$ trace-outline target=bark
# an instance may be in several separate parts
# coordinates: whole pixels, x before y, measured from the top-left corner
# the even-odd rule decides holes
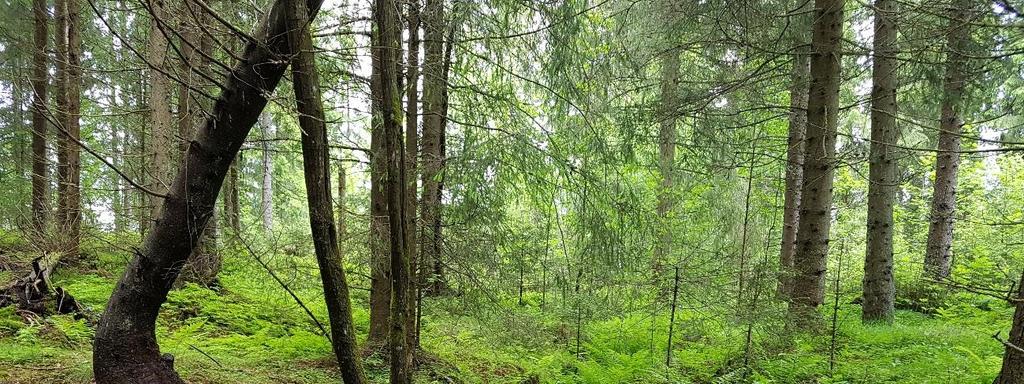
[[[288,17],[290,24],[288,38],[292,54],[291,65],[300,126],[302,131],[301,140],[305,181],[311,230],[331,326],[332,346],[341,370],[343,381],[347,384],[359,384],[367,382],[359,358],[356,352],[356,336],[353,326],[352,313],[348,287],[342,262],[334,220],[330,184],[329,145],[318,74],[315,64],[314,49],[309,29],[310,18],[304,0],[289,0]]]
[[[795,272],[790,311],[799,328],[812,325],[817,317],[816,308],[823,302],[832,204],[832,194],[837,127],[841,53],[840,48],[843,31],[843,10],[846,0],[815,0],[815,16],[812,32],[812,45],[805,160],[801,196],[800,220],[797,233],[797,251],[794,258]]]
[[[899,133],[896,121],[898,80],[896,76],[897,33],[895,20],[897,16],[895,0],[876,0],[874,10],[874,47],[872,77],[873,84],[871,102],[871,140],[869,162],[869,178],[867,232],[867,251],[864,264],[862,320],[872,322],[891,322],[894,315],[895,289],[893,275],[893,206],[897,191],[898,163],[896,148]]]
[[[161,305],[166,299],[168,290],[195,246],[213,213],[218,193],[233,159],[267,102],[266,95],[270,94],[280,80],[287,66],[280,58],[287,50],[286,32],[288,28],[284,13],[285,0],[277,0],[241,56],[243,60],[232,70],[223,93],[215,103],[209,116],[190,142],[186,158],[176,175],[158,217],[116,285],[97,328],[93,349],[93,370],[97,384],[134,383],[183,383],[171,365],[162,360],[155,336],[155,322]],[[307,2],[312,16],[319,11],[320,0],[311,0]]]
[[[238,164],[241,159],[240,154],[232,163],[229,169],[227,189],[225,197],[225,209],[228,224],[232,232],[230,236],[236,236],[241,232],[240,213],[240,195],[238,183],[239,183],[239,175]]]
[[[31,85],[33,90],[32,135],[32,194],[31,207],[33,228],[41,234],[46,229],[50,206],[49,189],[49,176],[46,145],[47,137],[47,98],[48,76],[47,69],[48,24],[48,9],[46,0],[33,0],[34,30],[33,34],[35,47],[32,58],[33,66]]]
[[[418,346],[417,334],[411,330],[415,329],[415,324],[418,295],[420,283],[417,272],[418,259],[417,234],[417,198],[418,118],[419,42],[419,4],[418,0],[408,2],[408,36],[406,68],[407,83],[406,92],[406,149],[405,159],[406,175],[404,182],[406,187],[404,199],[405,203],[406,236],[405,240],[407,257],[409,261],[409,289],[407,293],[408,301],[406,323],[409,348],[414,349]]]
[[[380,74],[382,65],[379,50],[371,50],[372,71],[371,78],[371,138],[370,165],[371,181],[370,204],[370,230],[369,247],[371,255],[370,328],[368,338],[368,344],[384,344],[389,331],[391,296],[389,245],[389,232],[387,199],[384,186],[387,169],[384,147],[385,138],[381,112],[381,85]],[[373,32],[373,42],[377,42],[379,31],[375,28]]]
[[[154,67],[149,69],[149,80],[150,90],[147,102],[149,114],[148,126],[150,130],[150,138],[148,142],[150,151],[150,165],[149,170],[150,190],[160,194],[167,192],[171,177],[171,163],[175,149],[175,133],[172,127],[172,115],[170,97],[170,81],[163,71],[168,71],[167,58],[168,42],[160,28],[160,24],[164,18],[168,17],[163,0],[147,0],[152,13],[150,24],[147,51],[147,61]],[[148,196],[150,214],[151,218],[158,217],[161,204],[159,197]]]
[[[401,96],[398,89],[398,69],[401,27],[398,15],[398,3],[393,0],[375,0],[373,17],[377,30],[377,42],[373,45],[379,58],[380,104],[381,121],[384,127],[384,148],[387,158],[387,177],[386,188],[390,234],[391,298],[389,345],[390,357],[390,384],[403,384],[411,382],[412,355],[408,345],[407,319],[409,283],[409,261],[405,242],[407,238],[405,226],[407,218],[405,214],[406,202],[405,195],[406,167],[402,133]]]
[[[182,53],[182,71],[185,75],[178,89],[178,100],[179,106],[177,118],[178,128],[178,161],[187,157],[188,139],[192,137],[196,112],[202,108],[192,94],[192,87],[200,84],[195,77],[199,71],[208,71],[208,65],[196,51],[194,47],[198,46],[208,55],[210,49],[201,46],[200,37],[196,29],[207,22],[206,14],[196,9],[192,9],[192,0],[184,0],[181,4],[182,8],[181,15],[196,15],[196,20],[185,16],[182,23],[181,34],[183,41],[179,46]],[[222,265],[222,258],[219,252],[219,226],[215,220],[205,230],[198,247],[193,253],[176,283],[192,282],[209,287],[217,284],[217,278]]]
[[[949,276],[952,256],[952,246],[956,200],[957,176],[960,159],[960,136],[963,124],[962,109],[962,99],[966,81],[966,51],[970,38],[969,18],[970,0],[955,0],[953,6],[949,8],[949,27],[947,33],[947,52],[938,141],[938,153],[935,166],[935,178],[924,267],[926,278],[941,280]]]
[[[1023,273],[1017,287],[1018,289],[1015,299],[1015,308],[1011,330],[1009,335],[1009,339],[1004,342],[1005,348],[1002,366],[999,374],[993,384],[1017,384],[1024,383],[1024,342],[1024,275]],[[998,333],[996,337],[998,340]]]
[[[270,141],[274,133],[271,116],[267,112],[261,115],[259,124],[262,132],[263,140],[261,144],[262,154],[261,212],[262,224],[265,234],[271,234],[273,229],[273,159],[270,145]]]
[[[440,207],[441,185],[439,178],[442,164],[442,144],[445,120],[445,90],[447,86],[444,71],[444,17],[443,0],[427,0],[422,17],[424,29],[424,45],[423,84],[424,88],[423,107],[423,129],[421,154],[422,168],[421,178],[422,182],[420,249],[420,261],[421,277],[429,293],[439,294],[444,288],[440,259]]]
[[[339,246],[344,239],[348,237],[346,220],[347,208],[346,195],[347,197],[346,188],[347,190],[346,173],[343,163],[338,163],[338,185],[337,190],[338,194],[337,205],[338,214],[337,225],[337,231],[339,238]]]
[[[790,95],[790,106],[787,151],[787,164],[785,178],[783,230],[780,257],[780,269],[779,294],[783,299],[789,300],[792,288],[792,277],[794,273],[794,257],[797,247],[796,239],[800,218],[801,189],[803,177],[803,166],[805,155],[805,137],[807,126],[808,85],[810,68],[810,56],[807,52],[809,43],[806,31],[810,30],[810,14],[801,14],[794,17],[795,25],[793,39],[794,53],[792,57]],[[803,5],[797,12],[807,12],[809,3],[801,1]]]
[[[671,210],[674,204],[672,191],[674,184],[674,175],[676,152],[676,143],[678,134],[676,128],[676,108],[678,108],[679,48],[673,47],[665,52],[661,62],[661,98],[658,116],[660,120],[658,140],[659,146],[659,157],[658,165],[661,176],[661,183],[658,193],[656,212],[659,222],[659,239],[656,245],[653,263],[654,281],[658,281],[671,250],[672,232],[666,228]]]
[[[80,128],[79,124],[80,110],[81,67],[80,63],[81,39],[79,32],[80,8],[77,0],[58,0],[58,29],[54,32],[58,37],[58,57],[61,64],[58,68],[60,84],[58,90],[58,128],[60,132],[58,136],[58,216],[60,220],[60,233],[63,237],[65,254],[73,260],[79,258],[79,249],[81,218],[80,165],[80,149],[75,142],[80,138]]]

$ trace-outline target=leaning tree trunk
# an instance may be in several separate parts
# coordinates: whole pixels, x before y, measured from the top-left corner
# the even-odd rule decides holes
[[[401,27],[398,15],[398,3],[393,0],[375,0],[373,18],[377,31],[377,40],[373,47],[379,60],[380,102],[380,115],[384,130],[384,149],[387,161],[387,200],[390,231],[391,300],[389,344],[390,356],[390,383],[395,384],[411,383],[411,371],[412,355],[407,343],[407,318],[409,283],[409,262],[405,242],[407,238],[405,225],[407,218],[404,211],[406,207],[405,197],[406,189],[404,183],[406,179],[405,151],[402,138],[401,96],[398,89],[398,68]]]
[[[1024,383],[1024,273],[1022,273],[1021,278],[1018,284],[1018,290],[1016,296],[1012,298],[1015,308],[1012,325],[1008,340],[1004,341],[1005,348],[1002,366],[1000,373],[993,384],[1017,384]]]
[[[966,50],[970,39],[969,16],[968,12],[971,7],[971,0],[955,0],[953,6],[949,8],[947,39],[947,53],[938,142],[938,153],[935,166],[935,178],[924,266],[926,278],[940,280],[949,276],[951,264],[954,218],[956,199],[957,175],[960,159],[960,136],[963,124],[961,105],[966,79]]]
[[[797,233],[797,251],[794,259],[795,273],[789,310],[798,327],[811,326],[817,317],[815,309],[823,302],[829,235],[831,219],[833,175],[835,166],[835,146],[837,131],[838,104],[841,64],[841,42],[843,31],[843,19],[845,0],[815,0],[815,17],[812,30],[811,79],[809,90],[808,117],[806,138],[806,154],[801,196],[800,220]]]
[[[896,41],[897,33],[895,19],[898,15],[895,0],[875,0],[874,37],[871,106],[871,140],[870,151],[866,258],[864,265],[862,319],[867,322],[891,322],[893,318],[895,293],[893,274],[893,206],[896,195],[898,165],[895,145],[899,135],[896,123],[897,104]]]
[[[218,193],[230,165],[267,101],[266,96],[270,94],[280,80],[287,66],[280,58],[288,52],[286,33],[285,0],[277,0],[246,47],[241,61],[227,78],[226,88],[215,103],[209,116],[190,142],[186,157],[173,182],[154,225],[117,284],[97,327],[93,350],[93,370],[97,384],[134,383],[184,383],[168,362],[161,358],[155,335],[155,323],[159,310],[181,266],[188,258],[213,213]],[[315,15],[321,4],[321,0],[308,0],[309,14]]]
[[[353,326],[352,313],[348,287],[342,262],[334,220],[330,184],[329,145],[318,74],[315,64],[314,49],[309,29],[310,18],[304,0],[289,0],[288,12],[289,26],[288,39],[293,56],[291,60],[293,81],[300,126],[302,130],[301,140],[304,172],[311,231],[320,272],[331,329],[332,346],[342,374],[345,384],[359,384],[367,382],[356,349],[356,336]]]
[[[418,258],[417,235],[417,195],[418,125],[418,107],[419,51],[420,42],[419,35],[420,24],[419,19],[419,0],[408,2],[408,44],[406,70],[406,131],[405,156],[406,176],[403,181],[406,187],[405,194],[405,240],[407,257],[409,261],[409,287],[407,295],[408,299],[406,323],[407,335],[407,345],[414,350],[419,344],[414,331],[419,288],[420,284],[417,273]]]
[[[811,19],[809,14],[803,13],[794,16],[795,26],[792,38],[793,49],[790,82],[790,103],[785,181],[782,240],[780,250],[779,296],[786,300],[790,299],[794,269],[794,258],[797,247],[796,236],[800,220],[799,216],[803,175],[803,164],[805,156],[805,135],[807,127],[808,84],[810,68],[807,33],[811,28]],[[807,12],[809,3],[802,0],[797,1],[804,5],[798,9],[796,13]]]
[[[46,145],[47,137],[47,85],[48,81],[47,64],[48,28],[48,12],[46,0],[33,0],[34,30],[33,34],[35,47],[32,58],[33,64],[33,71],[31,81],[33,91],[32,132],[32,196],[31,207],[33,228],[40,234],[46,230],[46,226],[50,203],[49,198],[49,176]]]
[[[387,199],[384,185],[386,181],[387,159],[384,149],[385,136],[381,110],[382,104],[380,71],[382,67],[379,50],[371,50],[372,71],[371,76],[371,109],[370,188],[370,230],[369,241],[371,276],[369,333],[367,343],[371,345],[380,345],[386,342],[390,322],[391,284],[389,254],[389,232]],[[372,34],[374,43],[378,38],[379,30],[374,28]]]

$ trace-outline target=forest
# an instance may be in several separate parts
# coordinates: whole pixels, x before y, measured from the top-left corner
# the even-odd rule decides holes
[[[1024,122],[1015,105],[1024,98],[1024,0],[0,0],[0,383],[193,384],[234,383],[482,383],[963,383],[1024,384]]]

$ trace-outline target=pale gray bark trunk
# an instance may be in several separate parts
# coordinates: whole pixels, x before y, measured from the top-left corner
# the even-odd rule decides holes
[[[872,76],[873,86],[871,96],[871,140],[870,151],[867,232],[867,251],[864,266],[862,314],[863,321],[891,322],[894,314],[895,289],[893,275],[893,207],[898,185],[898,162],[896,148],[899,132],[896,120],[897,106],[897,51],[896,0],[876,0],[874,10],[874,47]]]
[[[787,162],[785,178],[783,230],[780,257],[780,271],[779,292],[782,299],[789,300],[792,287],[792,279],[794,272],[794,257],[797,247],[796,239],[800,218],[801,191],[803,178],[803,166],[805,155],[805,137],[807,126],[807,111],[810,70],[809,41],[807,31],[811,30],[811,18],[809,13],[794,15],[793,49],[790,84],[790,105],[787,150]],[[809,11],[811,3],[798,0],[804,6],[797,10],[798,13]]]
[[[845,0],[815,0],[815,17],[812,30],[811,79],[809,90],[808,117],[800,218],[797,234],[797,251],[794,258],[795,272],[790,310],[799,327],[803,327],[814,323],[817,316],[815,309],[823,302],[829,238],[831,219],[833,178],[835,165],[835,148],[837,129],[839,88],[841,79],[841,43],[843,32]]]
[[[270,140],[274,137],[274,129],[271,117],[268,112],[264,112],[259,119],[259,125],[262,132],[263,140],[261,144],[262,154],[262,172],[261,195],[261,212],[262,224],[264,232],[268,234],[272,233],[273,227],[273,183],[272,179],[273,171],[273,159]]]
[[[938,141],[938,153],[935,166],[935,178],[924,267],[927,278],[941,280],[949,276],[952,256],[952,247],[956,199],[957,175],[960,159],[960,134],[964,123],[962,115],[962,100],[966,79],[966,49],[970,40],[969,11],[972,5],[970,0],[956,0],[948,12],[949,28],[947,32],[947,52]]]

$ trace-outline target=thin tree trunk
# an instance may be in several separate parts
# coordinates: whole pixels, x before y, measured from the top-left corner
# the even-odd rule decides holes
[[[810,29],[811,21],[810,14],[801,14],[794,17],[795,23],[793,38],[794,53],[792,57],[790,93],[790,104],[785,182],[783,230],[780,256],[779,295],[785,300],[789,300],[792,288],[792,279],[794,272],[794,257],[797,247],[796,239],[800,218],[801,189],[803,178],[803,166],[805,155],[805,136],[807,128],[807,112],[810,63],[810,56],[807,52],[809,44],[807,34]],[[803,6],[796,12],[807,12],[809,2],[798,0]]]
[[[1009,336],[1009,339],[1004,342],[1005,348],[1002,366],[999,374],[993,384],[1017,384],[1024,383],[1024,348],[1024,314],[1024,275],[1023,273],[1017,287],[1018,289],[1014,302],[1015,308],[1012,325]]]
[[[384,149],[385,136],[382,115],[381,64],[380,50],[371,49],[372,72],[371,77],[371,139],[370,162],[371,185],[370,198],[370,231],[369,242],[371,271],[370,320],[368,344],[385,344],[389,330],[391,297],[391,283],[388,212],[387,198],[384,186],[387,173],[387,158]],[[378,43],[379,28],[373,28],[373,45]]]
[[[947,33],[947,52],[938,141],[938,153],[935,165],[935,179],[924,267],[926,278],[941,280],[949,276],[952,256],[952,245],[956,199],[957,175],[960,159],[960,136],[963,124],[962,109],[962,99],[966,81],[966,50],[970,40],[969,13],[971,6],[971,0],[955,0],[953,5],[949,9],[949,29]]]
[[[676,119],[678,105],[679,51],[678,47],[671,47],[665,51],[661,60],[661,97],[658,116],[660,123],[658,139],[659,149],[659,159],[658,163],[661,176],[661,184],[658,192],[656,212],[659,222],[658,241],[655,247],[654,259],[652,264],[654,281],[657,282],[662,274],[667,257],[671,254],[671,245],[673,234],[667,227],[670,212],[674,205],[673,192],[677,134]]]
[[[227,78],[226,88],[213,107],[211,114],[190,142],[188,153],[172,184],[159,217],[117,284],[98,325],[93,348],[93,370],[97,384],[144,383],[162,383],[184,384],[171,365],[161,357],[155,336],[155,323],[159,310],[180,267],[188,258],[213,213],[218,193],[233,159],[267,102],[266,95],[270,94],[282,77],[287,65],[279,59],[288,52],[285,36],[288,28],[284,13],[285,0],[277,0],[254,34],[255,40],[248,42],[242,60]],[[322,3],[318,0],[309,0],[309,14],[314,16]]]
[[[33,228],[40,233],[46,230],[50,204],[49,189],[49,176],[46,144],[47,138],[47,96],[48,78],[47,57],[48,35],[48,9],[46,0],[33,0],[34,30],[33,34],[35,47],[32,58],[33,64],[31,83],[33,89],[32,136],[32,196],[31,205]]]
[[[406,90],[406,149],[405,159],[406,173],[404,180],[406,188],[404,199],[405,203],[405,216],[406,252],[409,263],[409,289],[407,295],[408,299],[406,326],[408,338],[407,343],[410,349],[415,349],[418,345],[415,329],[417,303],[420,283],[417,272],[418,261],[417,232],[417,196],[418,122],[419,45],[420,10],[419,0],[413,0],[408,3],[408,44],[406,66],[407,85]]]
[[[329,146],[321,91],[314,56],[314,49],[309,29],[310,18],[304,0],[289,0],[288,14],[290,22],[288,37],[292,54],[291,65],[300,126],[303,133],[301,137],[304,170],[311,231],[318,263],[331,327],[332,345],[341,370],[343,381],[347,384],[360,384],[367,382],[356,348],[356,336],[353,326],[352,313],[347,282],[342,262],[334,220],[330,184]]]
[[[261,196],[261,214],[263,230],[267,234],[272,233],[273,227],[273,160],[270,145],[274,130],[271,117],[269,113],[265,112],[260,116],[259,124],[262,132],[263,140],[261,143],[262,155],[262,173]]]
[[[401,96],[398,89],[398,68],[401,27],[398,15],[398,4],[393,0],[377,0],[374,4],[374,19],[377,29],[377,42],[373,45],[380,60],[379,80],[381,85],[380,115],[384,128],[384,149],[387,156],[387,197],[390,238],[391,289],[392,297],[390,316],[389,348],[390,352],[390,384],[403,384],[411,382],[411,351],[408,345],[407,318],[409,283],[409,262],[405,242],[408,235],[405,231],[406,215],[405,183],[406,177],[405,151],[402,135]]]
[[[427,0],[423,15],[425,53],[424,57],[423,72],[424,95],[423,100],[423,130],[421,160],[423,164],[421,178],[423,187],[422,194],[420,245],[420,269],[428,273],[421,272],[421,279],[431,293],[438,294],[443,290],[443,277],[440,270],[440,250],[438,242],[440,238],[440,207],[441,185],[438,179],[442,163],[442,140],[445,116],[444,105],[445,89],[447,85],[444,76],[444,17],[443,0]]]
[[[874,8],[874,47],[872,77],[873,84],[871,100],[871,135],[869,177],[867,232],[867,250],[864,267],[862,317],[864,321],[892,322],[894,313],[895,289],[893,275],[893,206],[897,190],[898,166],[896,148],[899,132],[896,124],[898,79],[896,74],[897,34],[895,19],[898,15],[895,0],[876,0]]]
[[[226,205],[225,209],[227,214],[228,223],[232,232],[230,236],[236,236],[241,233],[240,210],[239,172],[239,163],[242,159],[240,155],[233,161],[229,170],[228,179],[228,189],[226,193]]]
[[[798,327],[805,328],[813,325],[817,317],[815,309],[823,303],[832,203],[832,189],[835,164],[835,145],[837,132],[838,102],[841,66],[841,55],[840,48],[843,31],[845,0],[816,0],[813,28],[807,129],[806,138],[806,154],[801,196],[800,220],[797,235],[797,251],[794,258],[795,272],[790,312]]]

